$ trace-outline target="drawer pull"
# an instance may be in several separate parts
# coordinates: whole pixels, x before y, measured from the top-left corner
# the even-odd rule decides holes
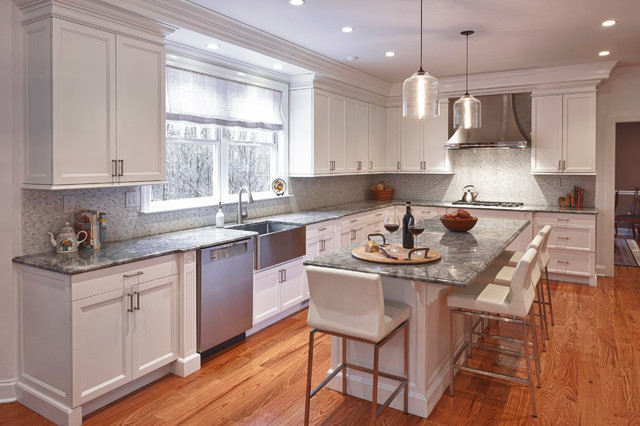
[[[140,292],[134,292],[134,293],[136,296],[136,305],[134,309],[136,310],[140,310]]]
[[[357,219],[353,219],[349,221],[352,223],[356,222],[359,220]]]
[[[141,275],[143,275],[143,271],[138,271],[132,274],[124,274],[123,277],[125,278],[129,278]]]
[[[327,230],[327,227],[321,227],[323,228],[319,228],[318,231],[323,231]]]
[[[134,312],[133,305],[133,294],[129,293],[127,296],[129,300],[129,306],[127,309],[128,312]]]

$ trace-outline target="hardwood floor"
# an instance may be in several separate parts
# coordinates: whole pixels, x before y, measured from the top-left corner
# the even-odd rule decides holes
[[[427,420],[386,409],[378,423],[383,425],[492,424],[550,424],[587,425],[638,424],[640,417],[640,268],[615,266],[615,278],[599,278],[598,287],[552,282],[555,322],[546,351],[542,356],[542,388],[536,390],[538,418],[531,417],[528,391],[525,386],[462,373],[456,376],[454,398],[444,394]],[[299,425],[303,420],[308,329],[304,310],[249,338],[244,342],[218,356],[205,359],[201,370],[186,378],[168,376],[84,418],[84,425],[118,424],[255,425]],[[312,399],[311,420],[313,424],[368,424],[370,403],[326,389]],[[48,421],[18,403],[0,404],[0,424],[21,425],[46,425]],[[329,367],[329,338],[321,335],[316,338],[314,381],[318,384]],[[521,365],[505,358],[498,361],[502,368],[521,369]],[[485,362],[482,353],[474,351],[473,362]]]

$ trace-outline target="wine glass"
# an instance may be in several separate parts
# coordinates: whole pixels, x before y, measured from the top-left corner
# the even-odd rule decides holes
[[[414,246],[419,246],[418,242],[419,240],[418,236],[423,233],[424,229],[425,229],[423,224],[422,226],[415,218],[411,217],[409,220],[408,224],[409,230],[412,235],[414,239]]]
[[[391,234],[398,230],[400,226],[400,222],[398,217],[396,216],[386,216],[384,220],[384,228]],[[398,249],[391,248],[390,250],[395,252]]]

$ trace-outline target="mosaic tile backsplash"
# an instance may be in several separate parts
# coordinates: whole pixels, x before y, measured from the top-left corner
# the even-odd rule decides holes
[[[585,188],[585,207],[593,207],[595,203],[595,176],[535,176],[530,174],[530,149],[520,150],[471,150],[451,152],[452,168],[456,173],[449,175],[388,174],[378,175],[334,176],[311,178],[289,178],[288,183],[291,196],[246,204],[251,218],[287,213],[371,199],[370,186],[382,180],[395,187],[394,199],[405,201],[413,199],[440,201],[452,201],[460,199],[465,185],[473,184],[480,193],[479,200],[517,201],[532,205],[556,205],[558,196],[563,196],[576,185]],[[22,189],[23,254],[32,254],[52,250],[47,231],[57,233],[66,221],[72,221],[73,213],[63,213],[63,195],[75,195],[77,209],[97,209],[108,214],[108,241],[118,241],[126,239],[211,225],[215,224],[217,206],[159,213],[140,213],[139,208],[125,208],[125,192],[140,189],[135,187],[108,188],[55,191]],[[223,205],[226,221],[234,222],[236,215],[236,204]]]

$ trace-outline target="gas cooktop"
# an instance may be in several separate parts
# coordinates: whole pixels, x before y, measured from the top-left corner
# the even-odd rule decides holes
[[[492,201],[474,201],[470,202],[462,200],[458,200],[453,202],[452,204],[457,205],[483,206],[492,207],[521,207],[525,204],[521,202],[514,202]]]

